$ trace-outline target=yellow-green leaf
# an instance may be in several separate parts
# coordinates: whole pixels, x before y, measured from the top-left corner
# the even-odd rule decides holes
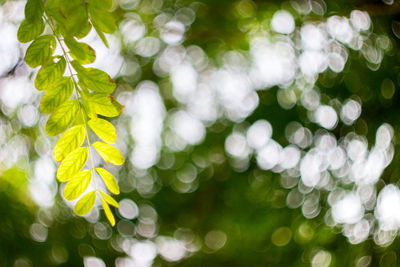
[[[57,171],[56,177],[60,182],[64,182],[69,180],[77,173],[83,168],[87,161],[88,155],[88,148],[86,147],[81,147],[76,149],[70,153],[68,155],[61,163]]]
[[[18,40],[23,43],[25,43],[29,42],[33,40],[41,34],[43,33],[45,26],[43,21],[44,20],[40,18],[40,19],[29,22],[26,20],[22,21],[22,22],[19,27],[17,34]]]
[[[114,194],[119,194],[120,192],[120,190],[116,180],[113,176],[113,175],[103,168],[99,167],[95,169],[96,170],[102,178],[108,190]],[[109,203],[111,204],[110,201]]]
[[[101,142],[96,142],[92,145],[100,155],[106,162],[111,163],[115,165],[122,165],[124,161],[124,159],[122,155],[116,148],[111,145]]]
[[[101,190],[99,190],[101,194],[105,201],[112,206],[117,207],[115,208],[119,208],[119,204],[118,203],[114,198],[103,191]]]
[[[96,195],[95,191],[92,191],[81,198],[76,204],[74,210],[75,213],[80,216],[86,215],[93,207],[95,203],[96,199]]]
[[[92,170],[86,170],[80,172],[76,174],[69,180],[64,189],[64,195],[65,199],[70,201],[77,198],[78,197],[87,189],[91,181],[92,177]]]
[[[87,103],[88,102],[90,106],[90,110],[95,113],[106,117],[115,117],[120,115],[122,111],[123,107],[123,106],[118,103],[111,95],[105,94],[93,94],[88,97]]]
[[[65,38],[64,41],[70,50],[69,52],[72,57],[73,58],[78,61],[82,64],[88,64],[94,62],[96,57],[95,52],[90,46],[84,43],[77,42],[74,38]]]
[[[57,142],[55,147],[54,150],[54,157],[56,161],[61,161],[71,152],[82,145],[84,141],[85,135],[85,126],[81,124],[82,125],[77,125],[72,127],[65,132],[60,138]]]
[[[50,61],[43,65],[38,72],[35,79],[35,87],[39,90],[47,90],[61,79],[65,71],[66,66],[66,62],[64,58],[62,57],[56,62]]]
[[[45,114],[50,113],[53,111],[70,98],[72,95],[74,87],[73,83],[70,77],[62,77],[64,78],[60,79],[58,83],[57,83],[43,96],[40,107],[40,111]]]
[[[79,81],[83,83],[86,87],[93,91],[101,93],[112,93],[115,89],[116,85],[115,83],[106,72],[93,68],[83,68],[83,72],[81,68],[81,71],[77,70],[78,74]]]
[[[115,143],[116,139],[117,139],[117,135],[115,127],[109,122],[103,119],[98,118],[94,118],[90,120],[89,119],[88,123],[90,127],[96,134],[99,138],[108,143]]]
[[[33,41],[28,48],[25,57],[25,61],[30,67],[34,68],[45,63],[46,60],[48,60],[54,51],[56,47],[56,41],[53,35],[42,35]]]
[[[111,225],[112,226],[116,225],[115,224],[115,218],[111,211],[111,210],[109,206],[106,201],[105,201],[101,198],[100,198],[103,208],[107,218]]]
[[[48,120],[45,128],[46,132],[49,136],[54,136],[59,134],[65,131],[72,123],[77,115],[79,109],[79,105],[77,100],[68,100],[53,112],[50,116]]]

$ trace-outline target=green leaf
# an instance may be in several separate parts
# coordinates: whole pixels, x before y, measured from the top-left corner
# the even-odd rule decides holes
[[[106,201],[105,201],[101,198],[100,198],[102,205],[103,208],[107,218],[111,225],[112,226],[116,225],[115,224],[115,218],[111,211],[109,206]]]
[[[55,160],[59,162],[61,161],[71,152],[82,145],[84,141],[86,131],[85,130],[85,126],[81,124],[82,125],[77,125],[72,127],[65,132],[60,138],[57,142],[55,147],[54,150],[54,156]]]
[[[43,64],[46,60],[48,60],[54,51],[56,47],[56,41],[53,35],[43,35],[34,40],[30,45],[27,50],[25,57],[25,61],[30,67],[34,68],[38,66]]]
[[[111,79],[109,75],[103,71],[96,69],[92,68],[88,68],[84,70],[86,71],[80,71],[80,73],[77,69],[79,80],[88,88],[93,91],[101,93],[106,93],[110,94],[114,91],[116,86],[115,82]]]
[[[96,142],[92,145],[100,155],[106,162],[111,163],[115,165],[122,165],[124,161],[124,159],[122,155],[116,148],[111,145],[101,142]]]
[[[83,168],[87,161],[88,157],[88,148],[86,147],[81,147],[76,149],[70,153],[68,155],[61,163],[57,171],[56,177],[60,182],[64,182],[69,180],[77,173]]]
[[[87,21],[82,28],[79,34],[75,35],[75,37],[79,39],[83,38],[88,35],[90,31],[92,28],[92,24],[88,21]]]
[[[84,113],[90,118],[97,118],[97,115],[92,108],[90,102],[90,93],[84,91],[83,90],[81,95],[82,97],[82,103],[86,112]]]
[[[103,168],[99,167],[95,169],[102,178],[108,190],[114,194],[119,194],[120,192],[119,186],[118,186],[117,182],[113,176],[113,175]]]
[[[116,29],[116,24],[114,18],[111,13],[105,10],[98,8],[95,6],[89,4],[89,9],[90,17],[91,21],[95,28],[102,32],[109,33],[113,33]]]
[[[40,111],[45,114],[50,113],[53,111],[66,101],[72,96],[74,85],[70,77],[64,77],[56,84],[43,96],[40,107]]]
[[[58,62],[55,62],[51,61],[44,64],[39,70],[35,79],[35,87],[39,90],[46,90],[51,86],[58,82],[62,77],[65,71],[66,66],[66,62],[64,58],[62,57],[61,57]]]
[[[120,115],[122,111],[123,107],[123,106],[118,103],[111,95],[105,94],[91,94],[88,98],[88,102],[90,106],[91,111],[97,114],[107,117],[115,117]],[[119,106],[116,105],[117,102]]]
[[[58,13],[59,11],[60,16],[57,15],[56,18],[58,24],[62,26],[67,36],[74,36],[81,35],[83,31],[86,31],[86,28],[81,26],[86,24],[88,21],[88,16],[84,1],[78,0],[72,0],[64,1],[66,0],[61,0],[59,3]]]
[[[19,27],[17,34],[18,40],[23,43],[26,43],[31,41],[43,33],[45,26],[43,19],[40,19],[29,22],[26,20],[22,21],[22,22]]]
[[[99,191],[106,202],[111,205],[115,207],[119,208],[119,205],[117,201],[112,197],[101,190],[99,190]]]
[[[111,0],[87,0],[88,4],[93,7],[96,8],[104,10],[108,10],[112,8],[112,5],[113,1]]]
[[[93,207],[95,203],[96,198],[96,194],[95,191],[92,191],[81,198],[76,204],[74,210],[75,213],[80,216],[86,215]]]
[[[112,93],[115,89],[116,85],[115,83],[106,72],[93,68],[84,68],[78,61],[74,60],[71,63],[74,68],[77,72],[80,84],[88,88],[93,91],[101,93]]]
[[[25,17],[28,22],[33,22],[37,20],[41,19],[42,16],[44,11],[44,5],[43,0],[28,0],[26,5],[25,8]]]
[[[88,188],[92,178],[92,170],[86,170],[80,172],[76,174],[69,180],[64,189],[64,195],[65,199],[70,201],[75,199],[85,192],[84,191]]]
[[[53,112],[50,116],[48,120],[45,128],[46,132],[49,136],[54,136],[59,134],[63,132],[71,125],[78,113],[79,109],[79,105],[77,100],[68,100]]]
[[[95,52],[90,46],[84,43],[77,42],[74,38],[65,38],[64,41],[69,49],[70,49],[70,54],[74,59],[78,61],[82,64],[88,64],[94,62],[96,57]]]
[[[108,143],[115,143],[117,138],[117,135],[115,127],[109,122],[103,119],[98,118],[94,118],[90,120],[89,119],[88,124],[92,130],[96,133],[97,136],[105,142]]]

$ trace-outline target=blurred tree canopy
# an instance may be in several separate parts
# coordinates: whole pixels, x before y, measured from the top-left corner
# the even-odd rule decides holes
[[[116,198],[120,207],[115,209],[116,226],[110,227],[98,200],[89,215],[75,216],[72,203],[63,197],[64,186],[56,181],[57,162],[53,159],[53,150],[58,138],[46,136],[45,125],[49,117],[38,110],[44,93],[33,88],[38,69],[32,69],[23,62],[29,44],[18,43],[17,30],[24,18],[25,1],[0,1],[0,102],[0,266],[318,266],[398,266],[400,261],[398,231],[400,226],[399,153],[399,73],[400,3],[394,0],[370,1],[297,0],[283,1],[239,0],[198,1],[182,0],[114,0],[109,12],[117,26],[113,34],[105,34],[109,49],[93,29],[82,40],[96,51],[96,61],[88,66],[103,70],[116,81],[116,90],[111,95],[124,106],[123,114],[111,120],[118,133],[117,147],[125,157],[123,166],[104,165],[117,179],[121,192]],[[94,154],[94,165],[102,164],[99,155]],[[43,33],[52,33],[47,25]],[[58,46],[54,53],[63,53]],[[85,7],[88,1],[78,1]]]

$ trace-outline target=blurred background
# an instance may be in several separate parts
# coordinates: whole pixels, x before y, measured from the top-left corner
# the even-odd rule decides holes
[[[300,0],[278,1],[246,0],[114,0],[112,12],[118,22],[118,30],[108,37],[110,49],[105,47],[94,31],[84,38],[97,52],[97,60],[91,65],[109,73],[119,84],[114,95],[125,107],[123,114],[111,122],[117,127],[118,140],[116,145],[127,159],[122,167],[106,166],[117,178],[122,192],[117,198],[121,207],[116,209],[117,225],[111,229],[99,207],[84,217],[75,216],[71,208],[74,204],[62,198],[63,185],[56,183],[55,174],[57,166],[51,153],[57,139],[46,136],[44,128],[48,116],[40,114],[38,107],[43,93],[34,88],[33,81],[37,71],[25,65],[23,59],[27,44],[20,44],[15,34],[23,18],[25,1],[3,1],[0,7],[0,266],[83,266],[87,267],[130,266],[395,266],[400,264],[398,229],[400,228],[399,145],[400,112],[398,87],[400,82],[400,2],[393,0]]]

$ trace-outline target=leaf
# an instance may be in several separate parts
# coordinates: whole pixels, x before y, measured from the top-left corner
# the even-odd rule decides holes
[[[92,130],[96,133],[97,136],[105,142],[108,143],[115,143],[117,138],[117,135],[115,127],[109,122],[103,119],[98,118],[94,118],[90,120],[89,119],[88,124]]]
[[[106,72],[93,68],[84,68],[78,61],[74,60],[71,63],[74,68],[77,72],[79,80],[79,83],[93,91],[101,93],[112,93],[115,89],[116,85],[115,83]]]
[[[42,16],[44,11],[44,5],[43,0],[28,0],[26,5],[25,8],[25,17],[28,22],[33,22],[37,20],[41,19]]]
[[[78,77],[81,82],[88,88],[93,91],[101,93],[108,93],[108,94],[112,93],[115,89],[116,85],[115,83],[110,77],[107,73],[98,69],[91,68],[87,68],[84,72],[79,72],[78,70]]]
[[[30,45],[27,50],[25,57],[25,61],[30,67],[34,68],[38,66],[43,64],[52,54],[54,51],[56,47],[56,41],[53,35],[43,35],[34,40]]]
[[[74,38],[65,38],[64,41],[70,50],[71,57],[78,61],[82,64],[88,64],[94,62],[96,57],[95,52],[90,46],[84,43],[77,42]]]
[[[26,43],[31,41],[43,33],[45,26],[42,18],[31,22],[29,22],[26,20],[22,21],[22,22],[19,27],[17,34],[18,40],[23,43]]]
[[[115,224],[115,218],[110,209],[109,205],[102,199],[100,199],[105,213],[107,218],[111,225],[112,226],[116,225]]]
[[[88,22],[88,16],[85,4],[85,1],[77,0],[72,0],[64,1],[66,0],[61,0],[57,2],[59,3],[54,3],[48,6],[49,9],[51,9],[51,13],[57,21],[59,26],[62,28],[65,33],[64,36],[75,36],[82,35],[82,33],[87,31],[86,27],[81,27]]]
[[[122,165],[124,161],[124,159],[121,153],[114,147],[108,144],[101,142],[96,142],[92,145],[100,155],[106,162],[111,163],[115,165]]]
[[[68,100],[53,112],[50,116],[46,124],[46,129],[45,127],[46,133],[50,136],[54,136],[59,134],[65,131],[72,123],[77,115],[79,109],[79,105],[77,100]]]
[[[74,210],[75,213],[80,216],[86,215],[93,207],[95,203],[96,198],[96,194],[95,191],[92,191],[81,198],[76,204]]]
[[[116,29],[116,24],[114,18],[111,13],[105,10],[95,7],[97,6],[89,5],[89,9],[90,17],[91,21],[95,28],[102,32],[109,33],[113,33]]]
[[[53,85],[59,81],[63,75],[65,71],[66,66],[66,62],[64,58],[62,56],[57,63],[52,61],[46,63],[41,67],[36,76],[35,81],[35,87],[39,90],[46,90]]]
[[[113,1],[111,0],[87,0],[88,4],[95,8],[101,9],[104,10],[108,10],[112,8],[112,5]]]
[[[119,114],[121,114],[124,108],[124,106],[119,103],[113,96],[110,96],[111,102],[112,104]]]
[[[86,147],[80,147],[71,152],[61,163],[57,171],[56,177],[60,182],[64,182],[69,180],[77,173],[83,168],[87,161],[88,157],[88,148]]]
[[[110,173],[106,170],[103,168],[99,167],[95,169],[102,178],[108,190],[114,194],[119,194],[120,192],[119,186],[118,186],[117,182],[111,173]]]
[[[75,37],[79,39],[83,38],[88,35],[90,31],[92,28],[92,24],[88,21],[86,21],[86,22],[82,28],[79,34],[75,35]]]
[[[84,91],[83,90],[81,94],[82,98],[82,103],[84,107],[85,111],[85,114],[90,118],[97,118],[97,114],[94,111],[90,103],[90,93]],[[82,89],[82,86],[81,87]]]
[[[42,99],[40,107],[40,111],[45,114],[50,113],[70,98],[72,95],[74,87],[73,83],[70,77],[64,77],[56,84],[55,84],[53,88],[46,93]]]
[[[115,207],[119,208],[119,205],[117,201],[112,197],[101,190],[99,190],[99,191],[106,202],[111,205]]]
[[[82,125],[77,125],[72,127],[65,132],[60,138],[57,142],[55,147],[54,150],[54,156],[55,160],[59,162],[63,160],[69,153],[82,145],[84,141],[85,135],[85,126],[81,124]]]
[[[86,170],[80,172],[76,174],[69,180],[64,189],[64,195],[65,199],[70,201],[75,199],[85,192],[84,191],[88,188],[92,178],[92,170]]]
[[[110,95],[106,94],[91,94],[88,98],[88,102],[90,106],[91,111],[96,113],[97,114],[107,117],[115,117],[120,115],[122,111],[123,107],[117,102],[119,106],[115,105],[116,100]]]

